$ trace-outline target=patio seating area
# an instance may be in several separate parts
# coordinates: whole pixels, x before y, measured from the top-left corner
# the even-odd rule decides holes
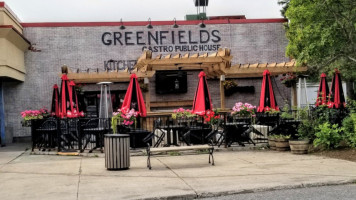
[[[218,126],[214,126],[204,123],[202,119],[188,120],[174,120],[170,114],[152,117],[148,116],[139,119],[141,126],[136,127],[132,126],[126,127],[119,124],[117,128],[120,134],[130,134],[130,147],[133,149],[142,148],[146,148],[148,143],[151,147],[185,146],[207,144],[220,147],[241,146],[248,144],[252,144],[267,143],[268,136],[272,134],[296,133],[300,120],[288,120],[282,119],[277,115],[257,115],[256,119],[248,118],[240,118],[234,117],[229,113],[223,112],[221,117],[221,121]],[[33,143],[32,150],[37,149],[41,151],[48,151],[52,150],[63,151],[93,152],[95,150],[103,153],[104,135],[112,133],[111,118],[86,118],[64,119],[51,117],[49,118],[31,120],[32,140]],[[146,122],[154,123],[148,127]],[[153,126],[153,129],[148,129]]]

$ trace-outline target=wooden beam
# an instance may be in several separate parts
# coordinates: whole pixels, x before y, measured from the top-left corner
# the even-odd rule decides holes
[[[193,104],[193,100],[184,100],[180,101],[165,101],[155,102],[151,102],[151,106],[152,108],[161,107],[175,107],[188,106],[192,106]]]
[[[182,55],[178,54],[172,57],[175,59],[181,58],[181,56]]]
[[[227,79],[228,78],[243,78],[258,77],[262,77],[263,71],[267,68],[241,68],[237,70],[230,70],[226,69],[225,71]],[[297,72],[295,71],[301,72],[305,72],[307,71],[307,67],[298,67],[297,69],[293,68],[279,67],[275,67],[267,69],[270,71],[271,75],[275,75],[284,74],[290,72]]]
[[[192,64],[205,63],[209,63],[213,64],[231,60],[233,58],[231,57],[194,57],[190,56],[189,59],[156,59],[152,60],[149,62],[147,62],[147,64],[152,65],[165,65],[184,64]],[[171,55],[168,55],[165,57],[169,56]],[[142,66],[142,63],[141,64]]]
[[[189,58],[189,53],[188,53],[186,54],[181,58]]]
[[[85,73],[68,73],[67,75],[69,80],[73,80],[76,83],[96,83],[105,81],[116,82],[128,82],[130,79],[131,74],[126,72],[111,72],[87,73],[83,72]],[[138,72],[134,74],[136,74],[138,78],[146,78],[144,77],[151,78],[155,73],[155,71],[148,71],[144,73],[142,72]],[[58,75],[61,76],[61,74]]]
[[[198,58],[199,57],[199,53],[198,53],[191,55],[190,58]]]

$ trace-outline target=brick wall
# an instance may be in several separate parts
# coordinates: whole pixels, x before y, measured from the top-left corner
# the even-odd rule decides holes
[[[20,112],[27,109],[37,109],[43,107],[49,108],[52,94],[52,87],[54,83],[60,85],[60,68],[64,63],[73,69],[85,70],[89,68],[93,70],[97,68],[104,69],[104,62],[111,59],[118,60],[136,60],[142,53],[142,45],[104,45],[101,39],[104,32],[111,32],[120,31],[118,27],[108,26],[99,27],[28,27],[24,29],[24,35],[32,44],[36,44],[36,48],[42,52],[32,52],[28,51],[25,55],[26,77],[25,83],[4,82],[4,94],[6,125],[6,130],[10,131],[9,135],[17,137],[30,135],[20,125]],[[287,44],[282,23],[258,23],[254,24],[222,24],[208,25],[204,30],[211,32],[218,29],[221,41],[215,43],[210,39],[207,45],[218,45],[229,48],[233,57],[232,63],[261,63],[284,62],[289,60],[285,57],[285,48]],[[237,79],[239,85],[255,86],[256,94],[234,94],[226,99],[226,107],[232,107],[236,101],[250,102],[257,105],[258,101],[261,79]],[[178,95],[155,95],[155,91],[151,93],[151,101],[168,100],[193,100],[198,78],[198,72],[188,71],[188,93]],[[177,31],[182,30],[191,31],[192,41],[198,41],[200,28],[195,25],[181,26],[176,30],[169,26],[155,26],[149,31]],[[219,93],[219,80],[208,80],[209,87],[215,108],[220,106]],[[277,102],[282,105],[282,98],[290,98],[290,91],[281,85],[277,84],[281,94],[276,91]],[[125,32],[133,32],[142,31],[147,35],[148,28],[140,26],[131,26],[125,28]],[[127,83],[118,83],[111,87],[120,89],[127,87]],[[165,43],[169,45],[173,44],[172,38],[166,38]],[[97,86],[86,86],[88,90],[97,90]],[[154,77],[150,82],[154,89]],[[133,33],[132,42],[137,39]],[[183,40],[188,40],[187,35]],[[203,35],[203,40],[208,39]],[[153,57],[158,54],[154,52]],[[149,42],[143,39],[142,42]]]

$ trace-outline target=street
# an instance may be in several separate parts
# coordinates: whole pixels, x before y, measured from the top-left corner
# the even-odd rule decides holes
[[[316,200],[334,200],[338,199],[347,200],[352,200],[356,199],[356,183],[351,185],[347,185],[327,186],[306,188],[288,189],[269,191],[250,193],[232,195],[226,196],[207,198],[202,198],[205,200],[217,200],[215,199],[224,200],[234,200],[238,199],[249,200],[259,199],[270,200],[297,200],[301,199],[305,200],[309,199]]]

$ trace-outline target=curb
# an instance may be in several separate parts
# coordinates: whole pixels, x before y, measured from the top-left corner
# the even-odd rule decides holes
[[[271,187],[265,187],[250,189],[237,190],[220,192],[214,193],[204,193],[193,195],[171,196],[152,198],[144,198],[144,200],[158,200],[156,199],[162,200],[191,199],[209,198],[240,194],[254,193],[271,191],[288,189],[309,188],[313,187],[330,186],[345,185],[350,184],[354,184],[356,183],[356,179],[352,179],[350,180],[339,181],[325,182],[321,182],[304,184],[290,185]]]

